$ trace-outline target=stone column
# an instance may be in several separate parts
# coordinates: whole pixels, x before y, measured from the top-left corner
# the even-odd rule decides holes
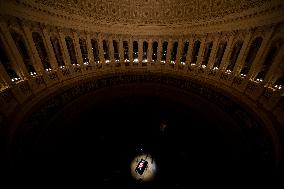
[[[42,28],[43,35],[44,41],[45,39],[46,48],[52,69],[57,69],[58,67],[58,66],[55,55],[51,42],[49,33],[45,27]]]
[[[200,50],[199,48],[198,56],[196,64],[198,67],[201,66],[203,58],[204,58],[204,53],[207,41],[206,43],[206,37],[203,37],[201,41]]]
[[[227,46],[224,53],[222,60],[222,61],[219,68],[220,72],[225,71],[226,67],[227,67],[228,63],[229,56],[232,49],[233,42],[234,38],[233,34],[232,36],[230,36],[228,41]]]
[[[133,64],[133,39],[131,36],[128,42],[129,54],[129,56],[130,64]]]
[[[157,63],[160,64],[161,64],[161,60],[162,46],[162,39],[159,38],[158,42],[157,57]]]
[[[149,39],[148,42],[147,57],[147,65],[151,66],[152,60],[152,53],[153,49],[152,48],[153,40],[151,39]]]
[[[171,53],[173,49],[173,43],[172,39],[169,39],[168,42],[167,52],[166,57],[166,65],[169,66],[171,57]]]
[[[185,62],[187,66],[190,66],[191,62],[192,54],[194,46],[195,40],[194,39],[190,39],[189,43],[189,47],[186,57],[186,62]]]
[[[109,55],[110,59],[110,64],[113,65],[115,61],[114,56],[114,51],[113,40],[112,36],[109,36],[108,39]]]
[[[284,45],[282,45],[281,48],[280,48],[278,53],[274,59],[274,60],[268,71],[268,73],[267,73],[265,78],[264,79],[263,84],[265,85],[270,81],[274,78],[273,77],[275,74],[280,68],[280,64],[283,63],[284,55]]]
[[[86,37],[86,42],[88,54],[89,61],[90,65],[95,65],[94,59],[92,46],[91,39],[89,34],[87,34]]]
[[[209,59],[207,67],[207,69],[212,69],[213,65],[214,65],[214,61],[216,58],[217,51],[219,46],[219,43],[222,42],[218,40],[220,40],[220,36],[219,36],[215,38],[213,42],[213,45]]]
[[[237,76],[239,75],[244,63],[246,56],[248,52],[252,36],[253,32],[254,31],[249,31],[249,32],[245,37],[242,48],[241,48],[238,58],[236,62],[235,67],[232,73],[232,75]]]
[[[28,71],[25,65],[18,49],[12,37],[6,24],[4,23],[0,23],[0,28],[3,33],[3,37],[1,34],[2,41],[7,53],[8,54],[12,65],[20,78],[25,78],[29,76]]]
[[[59,37],[61,50],[63,55],[65,65],[68,66],[72,65],[71,64],[71,62],[69,54],[66,43],[65,38],[65,36],[62,31],[57,32],[59,33]]]
[[[104,52],[103,47],[103,39],[101,35],[99,35],[97,40],[98,44],[99,52],[100,62],[103,67],[105,64]]]
[[[123,40],[121,37],[119,40],[119,48],[120,62],[121,66],[124,67],[125,66],[124,57],[124,51],[123,44]]]
[[[180,64],[181,53],[182,53],[184,46],[184,41],[181,37],[178,42],[178,46],[176,58],[175,64],[175,68],[179,68],[178,67]]]
[[[0,84],[2,84],[4,85],[2,86],[11,86],[12,84],[12,82],[3,65],[4,64],[0,64],[0,78],[1,82]],[[1,89],[1,85],[0,85],[0,89]]]
[[[143,41],[144,40],[140,39],[138,41],[138,65],[141,66],[142,66],[143,52]]]
[[[76,55],[77,62],[78,62],[80,66],[83,66],[83,60],[81,51],[80,46],[78,34],[77,35],[76,31],[72,31],[74,44]]]
[[[31,52],[31,56],[33,63],[35,69],[37,73],[43,73],[44,68],[38,53],[32,37],[32,33],[29,28],[25,25],[23,25],[23,27],[24,33],[28,43],[29,48],[30,46]]]

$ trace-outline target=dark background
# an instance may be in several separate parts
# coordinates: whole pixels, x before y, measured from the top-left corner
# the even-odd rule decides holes
[[[232,121],[223,116],[219,115],[217,110],[211,113],[198,111],[176,101],[161,97],[141,96],[115,98],[106,102],[97,103],[71,117],[59,116],[36,134],[35,140],[31,141],[18,151],[12,162],[12,168],[13,176],[19,176],[24,179],[25,184],[40,181],[39,186],[58,183],[72,185],[78,183],[100,188],[187,188],[195,183],[204,184],[208,182],[223,182],[229,179],[239,183],[258,174],[270,174],[269,170],[263,166],[254,148],[246,137],[246,133]],[[141,148],[153,156],[158,166],[158,170],[154,179],[147,183],[139,183],[132,178],[130,172],[130,163],[136,155],[140,153]],[[161,124],[167,125],[163,133],[160,129]]]

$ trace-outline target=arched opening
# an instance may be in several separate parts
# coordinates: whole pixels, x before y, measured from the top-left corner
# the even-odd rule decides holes
[[[36,70],[35,70],[31,60],[29,52],[22,36],[16,32],[12,31],[11,34],[13,39],[20,54],[22,58],[28,72],[32,75],[36,75]]]
[[[162,54],[161,58],[161,62],[164,63],[165,63],[167,55],[167,51],[168,43],[167,41],[164,41],[162,45],[162,52],[161,56]]]
[[[262,37],[257,37],[257,38],[253,40],[250,46],[248,53],[246,57],[245,62],[242,69],[241,70],[241,75],[246,76],[246,75],[249,71],[254,60],[260,47],[262,43]]]
[[[39,56],[44,69],[48,71],[48,70],[52,68],[51,67],[49,62],[49,58],[43,41],[42,36],[37,32],[33,32],[32,34],[33,40],[37,50]]]
[[[198,39],[197,41],[195,41],[192,53],[191,64],[196,64],[198,57],[200,46],[201,43]]]
[[[158,49],[158,42],[156,41],[154,41],[152,45],[152,61],[155,61],[153,62],[157,61]]]
[[[142,62],[147,62],[147,56],[148,46],[148,42],[144,41],[143,44],[143,49]]]
[[[67,36],[65,39],[67,48],[68,50],[68,52],[70,59],[72,65],[78,65],[76,55],[75,49],[73,41],[71,37]]]
[[[188,52],[189,47],[189,43],[187,40],[184,44],[183,50],[181,56],[180,60],[181,64],[183,64],[184,65],[186,61],[186,57]]]
[[[3,66],[6,71],[6,72],[9,76],[12,81],[16,81],[20,80],[20,79],[14,69],[8,56],[4,47],[4,45],[1,38],[0,39],[0,62]]]
[[[139,42],[135,41],[133,43],[133,61],[134,63],[138,63],[138,43]]]
[[[283,44],[283,39],[275,39],[270,46],[269,50],[266,55],[265,58],[265,59],[259,73],[257,75],[256,80],[259,81],[263,81],[265,78],[267,74],[270,69],[271,66],[275,60],[275,58],[278,54]]]
[[[124,56],[124,60],[125,62],[129,62],[129,51],[128,42],[127,41],[123,41]]]
[[[170,57],[171,63],[175,63],[176,59],[178,46],[178,42],[174,42],[171,54],[171,59]]]
[[[215,61],[213,67],[213,69],[216,69],[214,70],[218,69],[222,61],[223,56],[226,49],[227,43],[228,42],[221,42],[219,45],[216,56]]]
[[[103,47],[104,55],[105,63],[109,63],[110,59],[109,50],[108,44],[106,40],[103,40]]]
[[[50,39],[53,49],[56,59],[58,65],[61,69],[64,65],[65,66],[64,60],[60,45],[58,38],[54,37],[50,37]]]
[[[100,60],[99,53],[98,43],[96,39],[91,39],[92,49],[92,51],[94,58],[95,63],[99,63]]]
[[[88,65],[89,63],[88,52],[87,48],[86,41],[85,39],[81,39],[80,37],[79,42],[80,48],[83,61],[83,64]]]
[[[203,65],[207,66],[210,56],[212,50],[213,42],[210,42],[206,43],[206,46],[203,59],[202,64]]]
[[[280,89],[279,90],[283,88],[284,86],[284,76],[283,76],[279,78],[278,78],[274,84],[273,83],[273,87],[276,89]]]
[[[234,69],[235,65],[240,53],[241,49],[243,45],[243,41],[238,41],[234,46],[232,50],[228,65],[226,69],[226,71],[232,72]]]
[[[118,46],[118,42],[115,40],[113,40],[114,57],[115,61],[115,62],[119,62],[120,58],[119,50]]]

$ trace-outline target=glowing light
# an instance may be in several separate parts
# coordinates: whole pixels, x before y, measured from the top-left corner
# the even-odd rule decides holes
[[[146,63],[149,61],[146,59],[145,59],[141,62]]]
[[[157,168],[156,163],[152,157],[147,154],[143,154],[134,158],[130,165],[131,173],[132,177],[137,180],[140,180],[144,182],[151,181],[154,177],[157,170]]]
[[[246,77],[246,74],[240,74],[241,79],[242,78]]]
[[[202,65],[203,70],[205,67],[206,69],[206,65]]]
[[[185,65],[185,62],[179,62],[183,65]]]
[[[105,63],[109,63],[111,61],[109,60],[105,60]]]
[[[132,61],[136,63],[138,62],[138,58],[136,58]]]
[[[20,81],[20,78],[12,78],[11,81],[13,82]]]
[[[279,90],[283,88],[282,87],[281,85],[275,85],[274,88],[279,89]]]
[[[36,72],[30,72],[31,77],[32,76],[35,76],[36,74]]]
[[[214,67],[213,70],[218,70],[218,67]]]
[[[225,73],[227,74],[229,74],[233,71],[229,70],[226,70]]]
[[[261,78],[257,78],[256,81],[258,82],[262,82],[264,80]]]
[[[175,61],[172,61],[169,63],[174,64],[175,64]]]

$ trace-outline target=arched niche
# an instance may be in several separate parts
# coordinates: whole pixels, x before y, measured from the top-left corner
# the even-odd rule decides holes
[[[243,41],[237,41],[234,46],[231,52],[231,55],[230,56],[228,65],[226,69],[227,70],[233,71],[237,60],[239,56],[241,49],[243,45]]]
[[[251,44],[247,55],[245,61],[245,62],[241,70],[241,74],[242,74],[246,75],[249,71],[253,62],[254,61],[258,51],[261,45],[263,40],[262,37],[258,37],[254,39]]]
[[[57,63],[59,67],[62,66],[64,66],[65,65],[63,55],[61,49],[60,43],[58,38],[56,37],[50,37],[50,39],[53,49],[56,59]]]
[[[219,45],[216,56],[215,61],[213,67],[214,68],[219,68],[220,65],[222,61],[225,50],[226,50],[227,42],[221,42]]]
[[[35,45],[39,56],[44,69],[50,69],[51,67],[49,60],[48,54],[45,46],[44,43],[42,36],[37,32],[33,32],[32,35],[33,41]]]
[[[70,36],[66,36],[68,37],[65,37],[65,40],[69,56],[70,60],[72,65],[77,65],[78,63],[77,61],[75,48],[72,38]]]

